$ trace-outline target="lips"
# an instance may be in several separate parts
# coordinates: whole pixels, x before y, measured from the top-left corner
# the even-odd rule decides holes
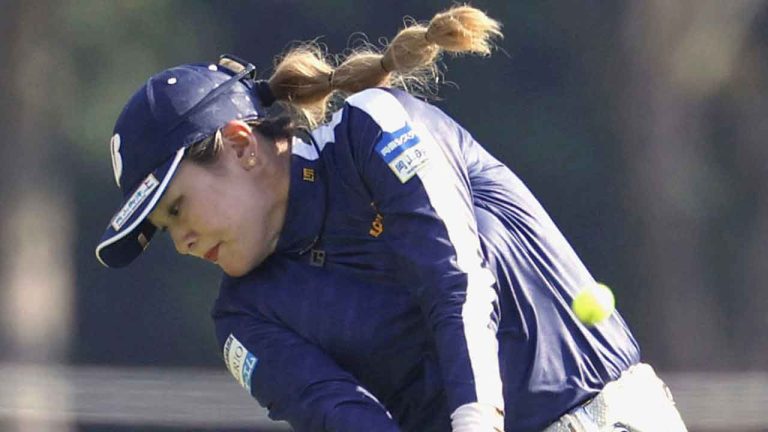
[[[203,258],[207,260],[213,262],[217,262],[218,258],[220,244],[221,243],[217,244],[213,247],[205,254]]]

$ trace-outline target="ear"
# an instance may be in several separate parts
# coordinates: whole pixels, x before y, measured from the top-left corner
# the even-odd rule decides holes
[[[241,120],[230,120],[221,130],[223,142],[226,147],[232,149],[243,168],[249,170],[255,167],[259,161],[258,154],[258,141],[254,135],[249,125]]]

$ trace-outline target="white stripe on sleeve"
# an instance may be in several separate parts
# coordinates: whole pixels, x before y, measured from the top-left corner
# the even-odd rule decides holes
[[[418,174],[433,208],[446,227],[449,239],[455,249],[458,268],[469,276],[466,299],[462,309],[462,318],[478,402],[504,409],[498,360],[498,345],[495,333],[488,328],[496,293],[493,287],[495,279],[490,271],[484,266],[471,202],[466,201],[470,198],[462,193],[463,187],[452,168],[445,153],[425,126],[411,124],[428,154],[429,162]],[[368,113],[385,133],[397,131],[409,122],[409,115],[394,96],[384,90],[372,89],[355,94],[347,99],[347,103]],[[462,202],[466,205],[457,205]]]

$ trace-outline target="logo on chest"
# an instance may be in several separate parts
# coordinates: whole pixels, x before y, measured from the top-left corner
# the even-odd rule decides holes
[[[370,228],[369,233],[372,237],[377,238],[381,235],[384,229],[383,220],[383,216],[377,212],[375,217],[371,224]]]

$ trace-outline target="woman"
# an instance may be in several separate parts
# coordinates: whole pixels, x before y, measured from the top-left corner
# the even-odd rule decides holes
[[[124,192],[125,203],[112,220],[96,252],[106,266],[125,266],[145,248],[156,230],[167,230],[179,252],[215,262],[226,273],[213,314],[224,360],[235,378],[277,419],[287,420],[298,431],[389,431],[686,430],[664,386],[648,365],[640,364],[637,344],[618,313],[591,329],[576,320],[569,306],[576,291],[595,282],[524,184],[443,112],[389,85],[428,76],[440,51],[487,54],[500,26],[477,9],[461,5],[435,16],[427,27],[415,25],[401,31],[383,53],[354,53],[335,70],[313,48],[301,47],[286,54],[267,83],[252,79],[253,66],[228,57],[216,65],[184,65],[155,74],[129,101],[117,121],[111,144],[116,181]],[[335,91],[350,95],[326,123],[309,131],[294,127],[290,117],[266,109],[276,101],[302,110],[309,124],[323,119],[329,96]]]

